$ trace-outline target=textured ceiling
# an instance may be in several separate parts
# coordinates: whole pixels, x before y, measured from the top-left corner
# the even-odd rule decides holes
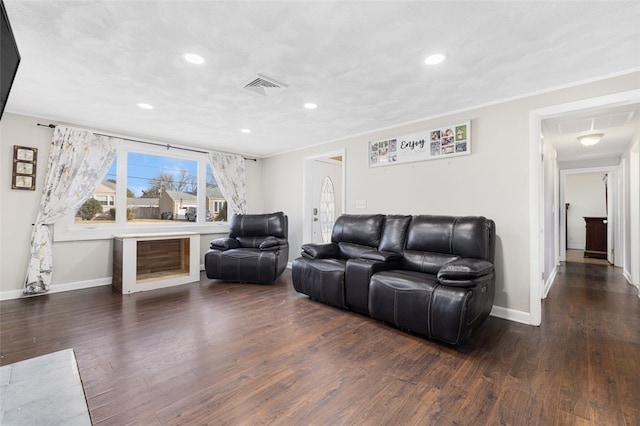
[[[4,0],[23,57],[6,110],[135,136],[257,156],[266,156],[435,115],[640,67],[640,2],[572,2],[290,1],[28,1]],[[286,84],[288,88],[268,90],[266,98],[242,87],[260,73]],[[439,66],[427,67],[422,60],[435,51],[445,52],[449,59]],[[198,52],[207,62],[200,66],[188,64],[181,57],[186,52]],[[318,103],[317,110],[306,110],[301,106],[308,101]],[[156,106],[149,111],[135,107],[141,101]],[[250,135],[238,132],[242,128],[252,129]]]
[[[545,141],[551,144],[556,151],[558,161],[571,161],[591,160],[595,158],[617,157],[627,149],[630,143],[640,132],[640,104],[631,104],[621,106],[586,110],[554,118],[543,120],[542,128]],[[597,133],[603,135],[601,141],[596,145],[584,147],[579,143],[578,137]]]

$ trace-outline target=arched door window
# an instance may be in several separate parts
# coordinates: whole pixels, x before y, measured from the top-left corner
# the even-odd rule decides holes
[[[324,242],[329,242],[331,237],[332,228],[335,221],[335,198],[334,187],[331,179],[328,176],[324,178],[320,195],[320,206],[319,219],[322,238]]]

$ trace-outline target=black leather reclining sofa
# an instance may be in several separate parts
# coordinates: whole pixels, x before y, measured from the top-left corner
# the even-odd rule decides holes
[[[302,257],[295,259],[292,266],[292,277],[295,290],[323,303],[359,312],[417,334],[454,345],[465,344],[472,333],[488,316],[492,308],[495,291],[494,259],[495,243],[495,225],[492,220],[481,217],[370,215],[342,215],[335,222],[330,243],[306,244],[302,246]]]

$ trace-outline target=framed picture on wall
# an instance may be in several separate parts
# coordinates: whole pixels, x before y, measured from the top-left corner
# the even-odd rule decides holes
[[[26,147],[22,146],[14,146],[12,185],[12,189],[31,190],[35,190],[35,184],[37,160],[37,148]]]
[[[406,135],[399,136],[384,140],[370,141],[368,147],[368,159],[370,167],[376,167],[410,162],[448,158],[471,154],[471,121],[466,121],[434,129],[430,129]]]

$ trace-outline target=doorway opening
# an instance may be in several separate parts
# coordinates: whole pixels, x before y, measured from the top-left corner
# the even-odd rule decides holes
[[[639,89],[530,111],[530,182],[530,225],[529,229],[530,241],[530,303],[529,324],[540,325],[542,318],[542,301],[552,282],[561,253],[561,239],[560,218],[565,205],[559,205],[558,193],[560,186],[558,175],[559,168],[557,153],[543,135],[543,121],[573,114],[596,111],[600,109],[628,106],[638,109],[640,98]],[[637,283],[640,267],[638,246],[633,244],[634,238],[640,239],[640,233],[635,219],[638,214],[638,194],[618,182],[614,187],[625,202],[626,215],[619,228],[618,235],[625,236],[622,245],[622,256],[625,260],[623,273],[630,283]],[[638,145],[636,133],[632,139],[628,139],[624,152],[631,150],[630,168],[637,167],[633,155],[634,151],[631,141]],[[594,166],[602,166],[594,156],[590,159],[582,158],[579,166],[574,163],[573,168],[584,167],[588,163]],[[620,165],[620,176],[632,175],[632,183],[639,173],[624,171],[624,165]],[[620,164],[620,155],[618,155],[618,163],[608,165],[615,168]]]
[[[560,197],[559,204],[561,212],[559,227],[559,248],[557,263],[564,261],[578,261],[578,254],[584,259],[594,259],[586,263],[623,266],[621,262],[615,255],[621,251],[620,245],[621,235],[620,227],[622,203],[620,197],[619,167],[592,167],[594,168],[566,169],[560,171]]]
[[[329,242],[332,228],[336,218],[345,211],[345,163],[346,159],[345,150],[343,149],[303,158],[303,186],[304,190],[303,201],[303,243],[314,243]]]

